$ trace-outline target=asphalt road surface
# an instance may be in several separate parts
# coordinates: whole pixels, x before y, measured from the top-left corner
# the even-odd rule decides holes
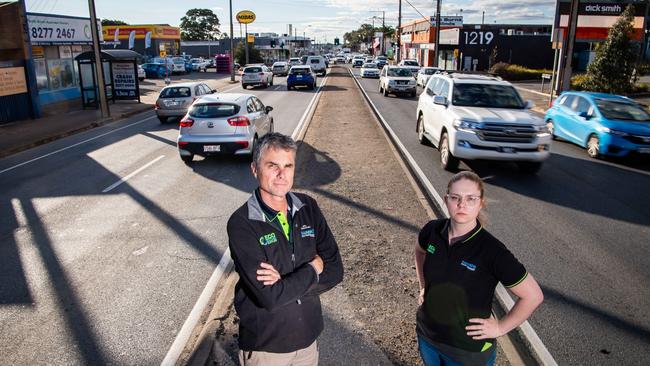
[[[597,160],[588,158],[584,150],[567,142],[555,141],[552,147],[552,156],[537,175],[527,175],[518,171],[514,164],[475,162],[461,164],[461,169],[471,169],[486,179],[488,228],[497,237],[501,239],[539,281],[545,294],[545,301],[529,321],[560,365],[600,365],[607,364],[650,365],[650,319],[647,315],[650,303],[650,165],[647,161]],[[358,68],[354,73],[373,102],[439,193],[444,194],[447,182],[453,174],[440,169],[438,150],[431,146],[423,146],[417,141],[416,126],[417,98],[382,96],[378,91],[378,80],[358,78]]]
[[[90,364],[152,365],[162,361],[227,247],[225,227],[229,215],[247,199],[255,184],[251,176],[247,159],[229,157],[204,159],[197,157],[190,167],[181,162],[176,146],[178,120],[161,126],[152,111],[125,120],[64,139],[0,160],[0,365],[63,364],[67,365]],[[316,92],[304,90],[286,91],[285,78],[276,78],[274,87],[248,89],[273,110],[276,131],[291,135]],[[241,87],[236,85],[229,92],[242,92]]]

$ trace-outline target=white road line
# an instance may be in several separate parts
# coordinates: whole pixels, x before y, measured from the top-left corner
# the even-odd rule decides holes
[[[218,265],[208,281],[198,300],[194,306],[165,357],[161,363],[162,366],[175,366],[189,339],[195,327],[198,323],[202,314],[210,299],[225,270],[229,266],[231,259],[229,247],[224,253]]]
[[[102,137],[116,132],[124,129],[138,125],[150,119],[155,118],[155,116],[152,116],[116,129],[85,140],[63,148],[57,150],[46,154],[18,164],[0,171],[0,175],[1,174],[8,172],[17,168],[34,162],[50,156],[64,151],[78,146]]]
[[[106,193],[110,191],[128,180],[139,173],[140,172],[152,165],[161,159],[165,157],[165,155],[161,155],[143,166],[114,183],[103,190],[102,193]]]
[[[205,287],[199,298],[185,322],[160,366],[171,366],[176,365],[193,331],[197,326],[203,311],[207,305],[231,260],[229,247],[224,254]],[[312,98],[291,136],[295,139],[299,136],[314,105],[316,98],[320,95],[321,89],[327,81],[326,76],[317,90],[316,94]]]
[[[415,160],[402,143],[369,97],[365,90],[355,77],[355,81],[374,111],[381,121],[384,127],[388,132],[392,139],[404,155],[411,167],[417,175],[419,180],[425,187],[429,195],[434,198],[439,207],[443,210],[444,215],[448,218],[449,214],[441,197],[435,189]],[[528,321],[526,321],[520,325],[520,327],[526,338],[544,366],[557,366],[557,363]],[[510,295],[502,285],[498,284],[496,291],[497,298],[500,303],[510,311],[514,305],[514,301]]]

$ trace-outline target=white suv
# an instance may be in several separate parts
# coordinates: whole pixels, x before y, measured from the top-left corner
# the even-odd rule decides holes
[[[534,104],[530,101],[524,102],[514,87],[509,83],[495,77],[471,74],[434,74],[428,82],[424,91],[419,97],[417,111],[417,126],[418,140],[425,145],[430,140],[440,151],[441,166],[447,170],[456,170],[460,159],[474,160],[479,159],[512,161],[516,162],[521,170],[532,173],[537,172],[550,154],[550,146],[552,138],[542,118],[533,114],[530,110]]]
[[[310,56],[307,58],[306,65],[310,65],[315,74],[319,74],[324,77],[327,73],[325,60],[323,56]]]

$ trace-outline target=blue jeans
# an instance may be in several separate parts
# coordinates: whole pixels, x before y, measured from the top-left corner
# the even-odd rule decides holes
[[[418,342],[419,352],[425,366],[462,366],[461,364],[453,360],[442,353],[436,348],[428,342],[422,338],[423,337],[418,336]],[[493,366],[495,362],[496,358],[496,347],[491,351],[492,355],[488,361],[485,366]]]

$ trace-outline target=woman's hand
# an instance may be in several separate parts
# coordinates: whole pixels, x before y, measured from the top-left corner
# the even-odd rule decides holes
[[[475,318],[469,319],[469,323],[475,323],[475,324],[466,326],[466,330],[468,330],[467,335],[471,337],[476,340],[489,339],[497,338],[502,335],[499,325],[499,321],[492,314],[489,318],[485,319],[479,318]]]
[[[425,290],[423,287],[421,290],[420,288],[418,299],[418,305],[422,305],[424,301],[424,296]]]

